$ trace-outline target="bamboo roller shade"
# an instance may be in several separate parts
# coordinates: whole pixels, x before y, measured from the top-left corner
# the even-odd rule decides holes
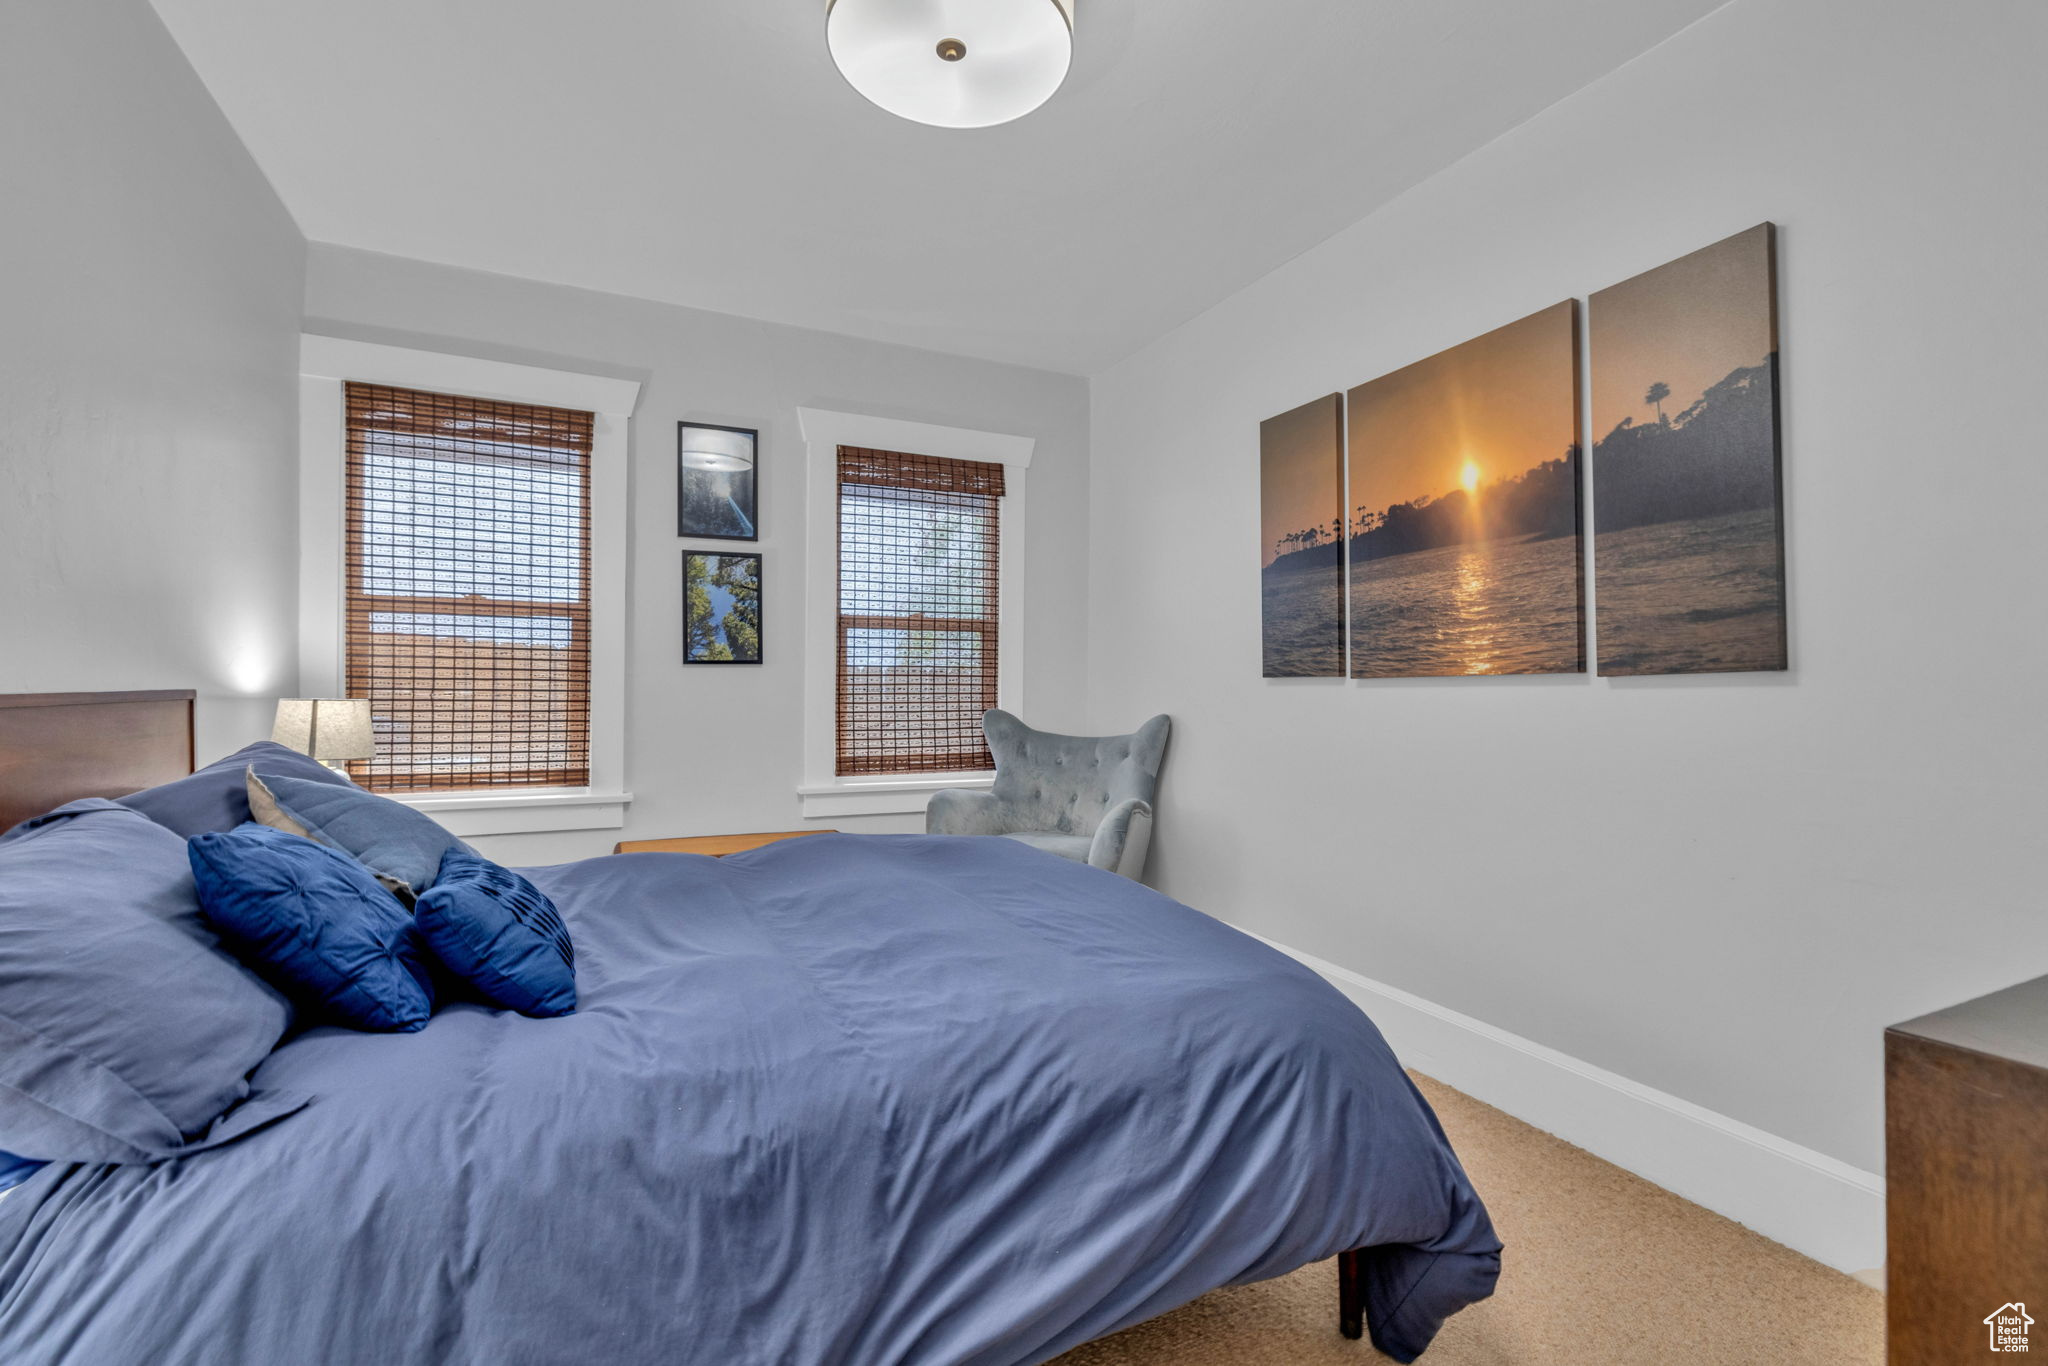
[[[377,757],[350,764],[350,774],[372,790],[405,792],[589,784],[591,413],[351,383],[346,387],[346,691],[370,700],[378,736]]]
[[[838,451],[839,575],[836,768],[840,775],[986,770],[994,766],[981,729],[981,714],[998,703],[999,501],[1005,492],[1003,465],[842,446]]]

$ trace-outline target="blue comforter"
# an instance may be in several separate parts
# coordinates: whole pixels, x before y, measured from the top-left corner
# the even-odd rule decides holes
[[[1308,970],[1217,922],[1131,882],[1000,839],[821,835],[728,858],[630,854],[529,872],[562,908],[576,940],[582,1009],[545,1021],[455,1004],[413,1036],[315,1028],[285,1043],[254,1073],[255,1096],[221,1122],[217,1146],[152,1165],[50,1166],[0,1201],[0,1361],[88,1366],[634,1363],[993,1366],[1040,1361],[1225,1284],[1270,1277],[1349,1248],[1367,1246],[1368,1317],[1376,1343],[1404,1362],[1425,1347],[1445,1316],[1491,1291],[1500,1244],[1433,1116],[1366,1017]]]

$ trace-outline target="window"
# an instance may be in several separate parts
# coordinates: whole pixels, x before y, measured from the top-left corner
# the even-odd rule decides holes
[[[983,712],[998,704],[1000,591],[1000,508],[1006,485],[1004,465],[840,445],[838,453],[838,569],[836,771],[839,776],[988,770],[994,767],[980,726]]]
[[[587,786],[591,767],[591,521],[592,413],[352,382],[346,384],[345,666],[346,695],[370,698],[378,732],[378,757],[351,765],[351,774],[373,790],[403,792]]]
[[[979,712],[989,699],[988,669],[994,670],[994,705],[1025,715],[1024,671],[1027,478],[1036,443],[1034,437],[802,406],[796,412],[805,451],[805,552],[803,564],[803,762],[797,790],[804,819],[921,814],[931,792],[944,788],[988,788],[994,780],[979,735]],[[878,540],[956,496],[989,534],[978,539],[984,572],[993,564],[994,590],[962,611],[944,611],[942,602],[917,603],[904,590],[893,602],[885,587],[903,571],[899,561],[847,553],[845,520],[870,526]],[[937,488],[890,477],[890,463],[909,459],[947,476]],[[972,668],[939,669],[939,647],[964,645],[963,635],[974,638]],[[858,457],[861,471],[845,488],[841,482],[842,453]],[[910,767],[919,754],[944,764],[954,755],[969,768]],[[876,625],[872,618],[918,617],[914,625]],[[971,701],[949,687],[973,679]],[[947,731],[915,732],[942,716]],[[973,538],[958,540],[961,555]],[[956,665],[971,663],[956,651]]]

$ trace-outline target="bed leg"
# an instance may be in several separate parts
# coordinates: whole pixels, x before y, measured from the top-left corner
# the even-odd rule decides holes
[[[1355,1340],[1364,1336],[1363,1250],[1353,1250],[1339,1253],[1338,1268],[1340,1300],[1340,1332],[1345,1338]]]

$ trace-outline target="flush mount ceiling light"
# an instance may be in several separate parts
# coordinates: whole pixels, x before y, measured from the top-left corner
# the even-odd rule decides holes
[[[827,43],[835,63],[851,85],[875,105],[907,119],[939,127],[980,128],[1009,122],[1038,108],[1058,90],[1071,66],[1073,0],[827,0]]]

